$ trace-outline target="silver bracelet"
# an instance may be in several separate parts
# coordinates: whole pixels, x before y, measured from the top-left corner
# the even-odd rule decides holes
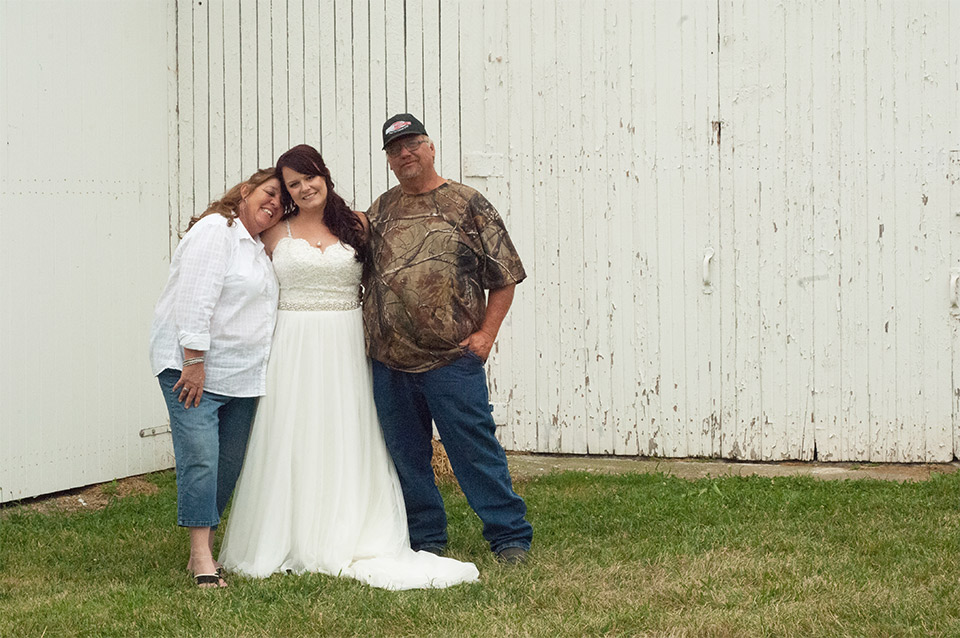
[[[204,357],[195,357],[197,358],[192,358],[184,360],[182,364],[183,367],[186,367],[204,362]]]

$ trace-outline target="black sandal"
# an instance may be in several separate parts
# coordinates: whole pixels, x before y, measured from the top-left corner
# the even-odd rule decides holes
[[[194,576],[195,583],[197,586],[206,585],[215,585],[219,588],[221,582],[224,582],[222,578],[217,572],[213,574],[199,574]]]

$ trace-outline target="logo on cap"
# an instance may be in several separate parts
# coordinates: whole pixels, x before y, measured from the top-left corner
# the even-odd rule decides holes
[[[390,126],[384,133],[384,135],[388,135],[402,130],[412,125],[412,122],[408,121],[397,121]]]

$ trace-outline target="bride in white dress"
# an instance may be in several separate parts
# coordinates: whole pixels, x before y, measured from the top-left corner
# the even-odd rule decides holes
[[[410,549],[404,503],[395,470],[384,443],[373,402],[370,366],[365,354],[359,295],[366,219],[351,211],[333,190],[329,172],[317,150],[301,144],[279,158],[285,202],[293,202],[295,214],[262,239],[272,257],[280,288],[279,314],[268,366],[266,394],[259,403],[219,559],[227,571],[260,578],[279,572],[317,572],[353,578],[373,586],[392,590],[443,587],[478,580],[475,565]]]

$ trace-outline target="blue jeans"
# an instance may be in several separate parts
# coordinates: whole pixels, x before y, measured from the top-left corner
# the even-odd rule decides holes
[[[483,523],[483,535],[495,553],[512,546],[529,549],[532,538],[532,526],[525,520],[526,504],[513,490],[505,452],[496,438],[483,363],[476,355],[469,353],[452,363],[438,369],[420,373],[412,373],[393,370],[378,361],[373,362],[374,396],[386,444],[396,466],[406,506],[411,545],[413,549],[444,548],[447,542],[447,522],[442,498],[435,483],[431,462],[432,420],[436,425],[453,470],[470,505]]]
[[[180,390],[174,392],[173,387],[180,378],[180,370],[168,369],[159,374],[158,378],[169,413],[175,455],[178,502],[178,525],[186,527],[216,527],[235,487],[241,468],[257,401],[256,397],[235,398],[204,391],[199,406],[186,409],[177,399]]]

